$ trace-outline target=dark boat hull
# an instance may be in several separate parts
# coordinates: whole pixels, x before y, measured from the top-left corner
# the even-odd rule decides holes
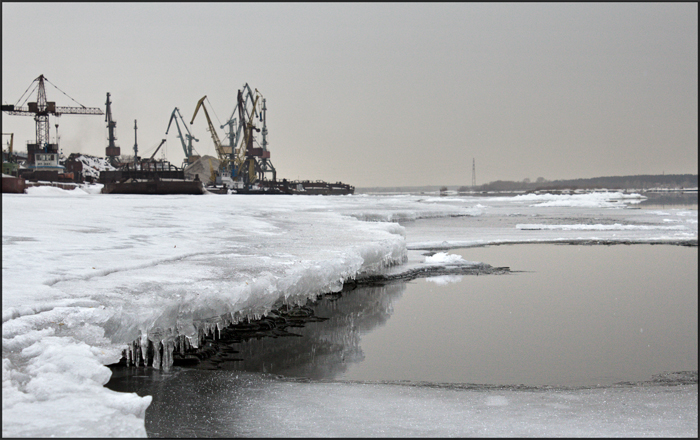
[[[339,182],[334,183],[330,183],[318,180],[314,182],[308,181],[288,181],[284,179],[281,181],[263,183],[271,193],[276,194],[320,195],[350,195],[354,194],[354,187],[350,185]]]
[[[2,193],[24,193],[26,188],[26,184],[25,179],[19,177],[15,177],[3,176],[2,181]]]
[[[149,181],[110,182],[105,184],[101,192],[104,194],[150,194],[164,195],[173,194],[204,194],[204,189],[201,181],[175,181],[151,180]]]

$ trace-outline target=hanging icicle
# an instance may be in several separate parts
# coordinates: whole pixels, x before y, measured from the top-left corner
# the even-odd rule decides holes
[[[140,344],[135,341],[133,342],[134,358],[134,366],[138,367],[142,365],[142,357],[141,348]]]
[[[175,342],[173,339],[169,339],[164,342],[163,356],[162,365],[162,370],[167,372],[171,371],[173,364],[173,353],[175,346]]]
[[[159,341],[154,342],[153,365],[152,363],[153,368],[157,369],[161,369],[161,355],[163,348],[163,344]]]
[[[147,333],[142,333],[141,337],[140,338],[140,349],[143,363],[141,364],[144,366],[148,366],[149,364],[148,351],[149,353],[149,341],[147,335]]]

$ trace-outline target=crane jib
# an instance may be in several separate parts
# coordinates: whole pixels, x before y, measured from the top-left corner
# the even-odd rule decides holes
[[[220,160],[224,163],[228,163],[229,159],[225,154],[220,141],[217,133],[210,118],[204,102],[206,95],[200,99],[197,105],[190,124],[193,124],[195,118],[198,112],[200,107],[203,108],[205,116],[207,120],[208,128],[211,134],[219,160]]]

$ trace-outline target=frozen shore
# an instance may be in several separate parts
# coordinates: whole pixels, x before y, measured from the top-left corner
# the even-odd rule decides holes
[[[280,302],[300,303],[321,293],[338,291],[346,281],[373,276],[401,276],[433,266],[441,270],[474,270],[445,256],[430,261],[423,252],[489,244],[539,242],[614,243],[658,242],[697,246],[697,210],[630,210],[625,207],[641,198],[622,194],[488,198],[412,196],[353,196],[349,197],[253,196],[105,196],[81,189],[70,191],[47,187],[30,188],[27,195],[3,195],[3,436],[146,436],[143,419],[151,398],[113,392],[103,387],[111,375],[106,365],[117,362],[128,342],[155,340],[168,345],[180,334],[193,338],[209,318],[224,316],[232,323],[246,316],[261,317]],[[400,223],[411,222],[410,235]],[[591,225],[585,228],[565,227],[580,224]]]

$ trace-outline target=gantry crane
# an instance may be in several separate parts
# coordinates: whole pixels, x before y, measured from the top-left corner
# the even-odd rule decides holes
[[[253,130],[261,131],[255,127],[253,121],[256,111],[256,107],[258,100],[258,96],[255,96],[250,114],[246,114],[245,105],[241,89],[238,92],[238,102],[239,118],[244,128],[243,135],[243,142],[240,147],[239,152],[239,157],[243,157],[241,161],[243,165],[238,169],[246,184],[252,184],[255,179],[255,157],[252,155],[253,151]]]
[[[256,88],[254,93],[246,82],[242,90],[238,90],[237,104],[230,118],[221,128],[228,127],[228,133],[229,145],[222,146],[204,103],[206,96],[199,100],[190,124],[193,123],[200,107],[203,107],[209,128],[218,156],[221,161],[221,175],[243,184],[247,187],[259,180],[265,180],[265,173],[272,173],[272,181],[276,181],[276,171],[270,160],[270,153],[267,148],[266,106],[265,100]],[[262,147],[254,147],[254,133],[262,130],[256,127],[255,122],[256,117],[263,123],[262,131],[263,139]],[[259,108],[262,100],[262,109]]]
[[[192,162],[193,154],[193,148],[192,141],[200,142],[193,136],[192,136],[179,111],[179,110],[176,106],[173,111],[167,128],[165,133],[166,137],[173,121],[175,121],[178,133],[177,137],[180,138],[185,156],[183,163],[183,168]],[[176,115],[180,118],[187,132],[183,137]],[[187,139],[187,143],[185,142],[185,138]]]
[[[243,127],[243,141],[239,149],[238,153],[242,166],[239,168],[241,176],[246,184],[252,184],[256,179],[256,173],[258,179],[263,180],[266,173],[271,172],[273,181],[276,180],[276,172],[269,159],[271,154],[267,149],[267,133],[265,112],[266,113],[265,99],[263,99],[262,111],[257,110],[259,99],[262,96],[256,88],[254,97],[247,83],[245,83],[243,90],[249,92],[244,100],[242,90],[238,91],[238,110],[240,123],[238,128]],[[253,148],[254,136],[254,132],[260,132],[261,130],[255,126],[254,121],[257,116],[263,123],[263,143],[262,148]],[[247,98],[254,102],[249,113],[246,110],[246,106]]]
[[[74,107],[56,106],[55,101],[47,101],[44,81],[47,81],[60,91],[65,94],[53,84],[42,74],[36,78],[15,105],[2,105],[2,110],[11,115],[15,115],[34,116],[36,123],[36,144],[27,144],[28,160],[31,168],[35,163],[35,153],[44,153],[43,157],[52,157],[46,161],[54,164],[58,168],[58,143],[51,144],[49,137],[49,115],[60,116],[66,114],[89,115],[103,115],[101,108],[90,108],[82,105],[66,94],[71,99],[80,105],[80,107]],[[34,102],[29,102],[26,107],[19,103],[26,93],[29,100],[29,96],[27,93],[34,83],[36,83],[37,93],[37,100]]]
[[[230,159],[233,165],[231,175],[232,178],[240,181],[245,180],[244,175],[243,164],[245,160],[245,149],[239,146],[241,138],[242,130],[245,125],[245,117],[237,120],[235,117],[236,113],[240,115],[239,104],[237,102],[230,117],[226,123],[220,127],[223,129],[228,128],[227,136],[229,140],[229,145],[225,147],[230,155]],[[254,95],[249,86],[245,83],[244,88],[248,92],[245,96],[245,104],[249,101],[253,104],[253,108],[250,112],[255,112],[255,104]]]

